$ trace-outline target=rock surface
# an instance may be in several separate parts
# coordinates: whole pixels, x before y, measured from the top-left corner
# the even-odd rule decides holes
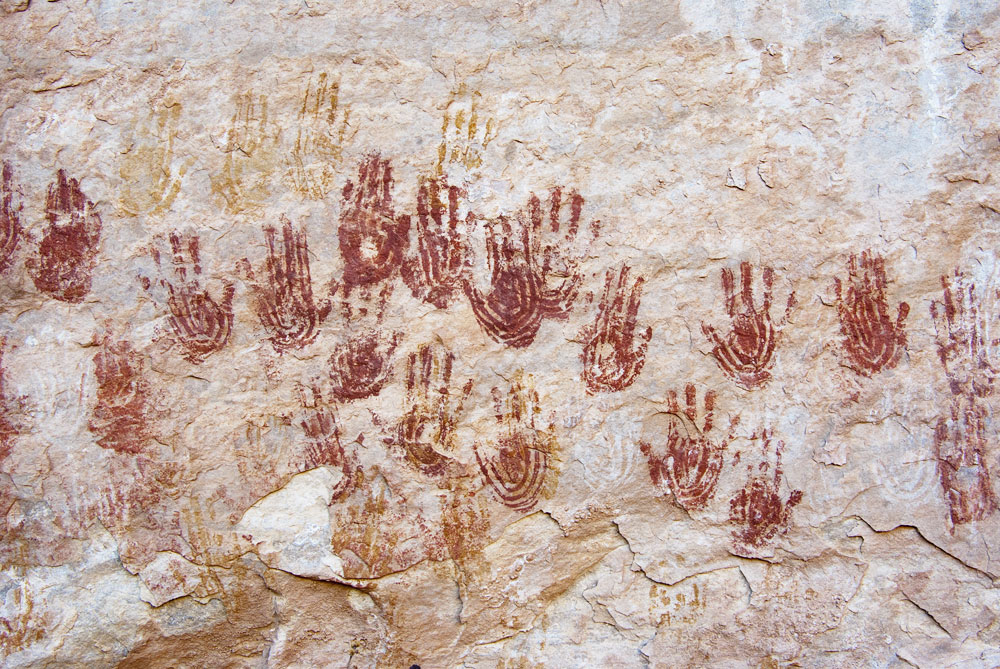
[[[511,3],[445,2],[3,0],[0,11],[0,658],[9,667],[371,667],[1000,666],[1000,403],[1000,189],[1000,12],[992,2],[779,3],[558,1]]]

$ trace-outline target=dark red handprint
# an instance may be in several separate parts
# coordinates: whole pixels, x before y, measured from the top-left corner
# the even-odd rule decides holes
[[[992,394],[993,386],[998,370],[992,359],[1000,340],[991,336],[991,327],[995,333],[995,314],[988,309],[982,310],[980,302],[983,296],[977,293],[976,286],[957,268],[952,279],[942,275],[943,302],[931,302],[930,311],[935,327],[938,353],[950,382],[951,392],[955,395],[971,394],[980,398]]]
[[[13,182],[13,170],[9,162],[4,161],[0,170],[0,274],[7,270],[13,263],[15,252],[23,233],[20,217],[23,206],[20,201],[20,192]]]
[[[953,526],[984,519],[998,508],[998,501],[992,486],[987,460],[986,414],[976,397],[971,394],[954,396],[951,404],[950,417],[940,417],[935,430],[934,441],[938,472],[944,496],[949,508],[950,519]]]
[[[99,437],[97,441],[99,446],[121,453],[134,455],[143,452],[152,435],[148,425],[147,414],[151,391],[149,383],[144,374],[142,356],[126,341],[114,341],[108,333],[101,342],[100,349],[93,359],[97,381],[97,400],[88,428]]]
[[[25,262],[36,288],[59,300],[72,303],[80,303],[90,290],[92,273],[95,266],[102,225],[101,218],[82,191],[76,179],[68,178],[64,170],[58,170],[57,181],[49,185],[46,203],[46,215],[48,226],[38,247],[37,257],[28,258]]]
[[[534,415],[540,410],[538,394],[529,384],[526,388],[519,373],[513,381],[507,396],[498,388],[493,389],[497,423],[502,427],[497,446],[492,454],[478,443],[475,444],[475,455],[484,478],[505,506],[520,511],[527,511],[534,507],[539,498],[551,491],[555,477],[552,468],[557,449],[557,443],[551,426],[544,431],[536,430]]]
[[[233,321],[232,303],[235,290],[231,281],[224,281],[221,302],[217,302],[201,284],[202,269],[200,260],[199,239],[197,235],[184,235],[175,231],[170,236],[174,282],[161,278],[159,282],[168,292],[169,322],[175,338],[183,346],[185,359],[194,364],[199,364],[226,345],[230,337]],[[159,250],[154,247],[152,254],[157,266],[163,271]],[[151,282],[144,280],[145,287],[149,289]]]
[[[732,533],[738,550],[746,551],[761,547],[777,534],[786,531],[792,508],[802,501],[802,490],[792,490],[785,499],[780,492],[783,476],[781,458],[784,445],[782,441],[773,439],[771,431],[763,430],[758,434],[753,435],[752,439],[763,441],[764,460],[758,465],[759,474],[752,474],[753,466],[748,464],[749,479],[745,485],[730,502],[730,521],[741,527]],[[770,467],[767,457],[772,448],[775,454],[775,463],[772,476],[767,474]]]
[[[380,292],[373,294],[369,293],[370,287],[353,298],[349,298],[348,287],[344,288],[342,311],[348,327],[342,332],[346,339],[336,345],[328,361],[329,390],[338,401],[348,401],[374,396],[381,392],[393,369],[393,355],[400,338],[400,332],[385,333],[381,326],[388,300],[392,290],[392,283],[383,282]]]
[[[584,344],[581,359],[583,366],[582,376],[587,388],[588,393],[620,391],[634,383],[644,364],[647,346],[652,336],[652,327],[647,327],[644,332],[636,334],[637,318],[644,280],[641,276],[633,282],[629,282],[630,267],[623,265],[616,280],[614,269],[607,272],[604,292],[599,305],[595,322],[585,327],[581,334]]]
[[[487,335],[496,341],[515,348],[524,348],[531,344],[541,324],[544,315],[541,297],[543,285],[532,263],[530,229],[521,225],[512,226],[508,217],[487,221],[486,236],[487,261],[490,272],[490,292],[484,293],[470,280],[465,281],[464,288],[477,320]]]
[[[765,266],[762,271],[763,293],[763,303],[759,309],[755,304],[752,287],[752,264],[744,261],[740,266],[741,289],[737,300],[733,271],[728,268],[722,269],[722,285],[727,313],[732,321],[730,332],[724,337],[712,326],[703,322],[702,329],[714,346],[712,352],[721,370],[742,388],[749,390],[762,386],[771,378],[770,371],[780,329],[775,327],[770,314],[772,295],[773,269]],[[794,292],[789,295],[783,323],[787,320],[795,301]]]
[[[316,302],[313,295],[306,231],[295,231],[290,220],[282,215],[282,236],[279,248],[276,229],[270,225],[264,229],[268,252],[264,270],[266,277],[258,281],[247,259],[241,261],[240,266],[252,286],[254,308],[274,347],[278,352],[301,348],[314,341],[319,331],[319,326],[330,313],[331,304],[329,299]]]
[[[907,341],[903,323],[909,312],[909,305],[904,302],[899,304],[895,321],[891,318],[885,292],[887,285],[884,258],[869,251],[863,251],[860,257],[852,254],[849,259],[846,292],[839,278],[835,279],[837,303],[844,349],[850,367],[860,374],[869,376],[895,366],[906,347]]]
[[[332,501],[346,498],[361,482],[363,475],[356,454],[346,452],[341,440],[342,432],[338,423],[335,408],[322,406],[321,393],[317,387],[303,393],[304,405],[309,411],[308,417],[300,423],[309,442],[303,456],[302,470],[306,471],[321,466],[329,466],[340,470],[342,478],[333,492]]]
[[[393,436],[384,440],[389,444],[401,447],[408,461],[419,470],[428,475],[441,475],[445,472],[456,448],[455,432],[464,402],[472,392],[472,380],[468,381],[459,395],[452,395],[450,388],[454,353],[431,345],[422,345],[417,352],[410,354],[407,366],[405,412],[395,426]]]
[[[349,294],[354,286],[363,287],[378,283],[391,277],[401,267],[409,242],[410,216],[395,216],[392,202],[392,171],[389,159],[383,160],[377,152],[366,157],[360,165],[357,184],[349,180],[343,189],[342,204],[338,234],[340,249],[345,263],[344,274],[345,291]]]
[[[418,191],[417,224],[417,252],[403,267],[403,278],[414,296],[441,309],[447,308],[455,294],[461,291],[463,279],[468,266],[468,250],[461,230],[458,210],[459,198],[465,193],[456,186],[449,186],[445,177],[435,179],[421,179]]]
[[[544,317],[565,318],[571,310],[582,280],[579,265],[585,250],[579,247],[580,224],[584,198],[575,191],[570,192],[568,203],[564,202],[562,188],[556,187],[551,192],[544,212],[539,197],[532,194],[529,199],[527,213],[533,240],[533,261],[541,283],[541,304]],[[591,226],[591,233],[596,236],[600,224],[596,222]]]
[[[682,412],[675,390],[670,392],[668,398],[668,408],[671,418],[663,447],[644,442],[640,442],[640,450],[646,456],[653,484],[667,489],[681,507],[690,511],[703,508],[714,494],[724,462],[723,457],[729,441],[733,439],[732,433],[720,442],[713,441],[708,436],[713,427],[713,416],[716,396],[714,391],[706,392],[703,399],[704,407],[703,427],[699,429],[696,424],[697,414],[696,388],[692,383],[685,386],[685,406]],[[740,421],[738,417],[731,422],[730,431]]]

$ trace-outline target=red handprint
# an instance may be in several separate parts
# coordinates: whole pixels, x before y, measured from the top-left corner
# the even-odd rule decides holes
[[[109,333],[105,335],[94,361],[97,384],[97,399],[88,428],[97,435],[99,446],[121,453],[135,455],[142,452],[152,435],[148,425],[146,414],[149,402],[150,385],[143,372],[143,359],[126,340],[115,342]]]
[[[20,201],[20,190],[13,184],[13,171],[10,163],[4,161],[0,170],[0,274],[7,270],[13,263],[15,252],[23,232],[20,220],[20,216],[23,206]],[[14,195],[18,196],[16,201]]]
[[[765,459],[758,465],[759,475],[751,475],[747,483],[730,502],[730,521],[742,527],[732,532],[737,549],[748,550],[761,547],[778,533],[786,531],[792,508],[802,501],[802,490],[792,490],[784,500],[780,492],[783,475],[781,458],[784,442],[772,438],[771,430],[762,430],[760,434],[753,435],[752,439],[762,440]],[[766,475],[770,465],[766,458],[773,445],[776,460],[773,475]],[[748,471],[753,472],[752,465],[748,465]]]
[[[935,429],[934,441],[938,472],[944,496],[949,508],[950,519],[953,526],[984,519],[997,509],[998,501],[992,486],[990,473],[987,462],[986,414],[973,393],[953,397],[949,418],[941,417]]]
[[[992,359],[1000,340],[991,335],[991,329],[994,325],[995,315],[990,309],[981,309],[980,301],[982,296],[977,293],[975,284],[967,279],[961,271],[956,269],[954,275],[954,284],[948,276],[942,276],[943,302],[932,302],[930,312],[935,325],[938,353],[950,382],[951,392],[955,395],[969,394],[979,397],[990,396],[998,370]]]
[[[329,389],[338,401],[356,400],[377,395],[385,385],[393,368],[392,358],[400,338],[400,332],[384,333],[381,326],[387,302],[392,290],[392,284],[384,282],[379,293],[371,294],[364,291],[353,302],[349,300],[346,285],[342,310],[349,327],[345,332],[346,340],[337,344],[328,362]]]
[[[174,282],[161,278],[159,282],[168,292],[169,322],[176,338],[183,348],[185,359],[194,364],[201,364],[211,355],[224,347],[230,337],[233,321],[232,303],[235,290],[231,281],[224,281],[221,303],[216,301],[201,284],[202,267],[200,262],[199,239],[197,235],[183,235],[175,230],[170,236]],[[162,268],[159,250],[153,247],[152,255],[158,267]],[[147,278],[143,283],[146,288],[151,288]]]
[[[357,186],[349,180],[342,191],[342,206],[338,235],[340,248],[345,264],[344,275],[345,291],[349,294],[354,286],[364,287],[386,280],[401,267],[409,242],[410,216],[395,216],[392,203],[392,173],[390,161],[382,158],[377,152],[363,159],[359,169]]]
[[[464,289],[472,307],[474,315],[486,334],[496,341],[515,348],[524,348],[531,344],[541,324],[544,315],[541,297],[543,285],[531,261],[531,236],[529,228],[518,225],[516,231],[507,218],[502,216],[498,219],[487,221],[486,244],[487,260],[490,271],[490,293],[483,293],[469,280],[465,280]]]
[[[735,292],[733,271],[727,268],[722,270],[722,285],[727,313],[732,321],[732,330],[723,338],[712,325],[702,323],[703,332],[714,345],[712,352],[721,370],[742,388],[749,390],[762,386],[771,378],[770,369],[780,329],[775,327],[770,314],[773,279],[773,269],[765,266],[762,272],[764,290],[762,307],[758,309],[754,303],[752,287],[752,264],[744,261],[740,266],[741,288],[738,301]],[[783,323],[786,321],[795,302],[793,291],[789,296]]]
[[[340,470],[343,476],[333,493],[332,500],[336,501],[350,495],[362,481],[363,475],[355,453],[347,454],[341,440],[342,432],[338,423],[335,407],[321,407],[321,394],[319,388],[312,388],[311,391],[303,391],[303,405],[310,410],[309,416],[300,423],[309,442],[303,457],[302,468],[305,471],[321,466],[329,466]]]
[[[570,192],[568,207],[564,206],[562,188],[556,187],[551,190],[547,203],[548,229],[544,227],[542,206],[538,197],[533,194],[529,197],[528,212],[533,241],[532,258],[541,283],[541,304],[544,317],[565,318],[571,310],[582,280],[579,264],[587,248],[579,248],[578,238],[584,198],[575,191]],[[596,236],[600,224],[596,222],[591,227],[591,233]]]
[[[417,240],[417,254],[403,266],[403,278],[414,296],[441,309],[447,308],[455,294],[461,290],[463,279],[468,266],[468,251],[460,226],[458,203],[463,191],[455,186],[449,186],[445,177],[435,179],[421,179],[418,191]]]
[[[525,388],[519,374],[513,381],[505,403],[503,393],[497,388],[493,389],[497,423],[503,428],[494,455],[487,455],[479,443],[475,443],[475,455],[483,476],[504,505],[519,511],[527,511],[534,507],[539,498],[551,490],[555,482],[550,469],[557,450],[557,443],[551,426],[545,431],[536,430],[533,415],[540,410],[538,394],[532,387]]]
[[[101,218],[79,187],[77,179],[68,178],[64,170],[59,169],[56,182],[49,185],[46,203],[46,215],[48,226],[38,247],[37,257],[27,258],[26,265],[36,288],[59,300],[72,303],[81,303],[91,287],[91,276],[95,266],[102,225]]]
[[[729,441],[733,439],[732,430],[739,421],[738,417],[732,421],[729,436],[718,443],[708,438],[713,426],[713,415],[716,395],[714,391],[706,392],[703,399],[704,407],[704,421],[701,430],[696,425],[697,412],[696,391],[694,384],[687,384],[685,388],[685,407],[682,412],[675,390],[670,392],[668,398],[668,409],[672,419],[667,430],[665,447],[661,450],[646,442],[640,442],[640,450],[646,456],[652,481],[655,485],[667,488],[681,507],[690,511],[703,508],[714,494],[723,465],[723,456]]]
[[[629,279],[630,268],[623,264],[615,282],[615,270],[607,271],[605,286],[595,322],[585,327],[581,334],[585,342],[581,356],[583,367],[582,377],[587,387],[588,393],[621,391],[633,383],[644,365],[647,346],[652,334],[651,326],[636,336],[637,315],[640,303],[644,279],[640,277],[630,284]]]
[[[843,345],[851,368],[866,377],[896,365],[906,345],[906,336],[903,323],[909,312],[909,305],[904,302],[899,304],[895,321],[891,318],[885,292],[887,284],[884,258],[866,250],[860,256],[860,266],[856,255],[851,254],[848,264],[847,290],[845,295],[840,279],[834,279],[841,330],[844,337]]]
[[[410,354],[407,366],[405,412],[395,427],[394,436],[385,440],[389,444],[401,447],[408,461],[424,473],[430,475],[439,475],[445,472],[455,450],[455,432],[464,402],[472,392],[472,380],[467,381],[459,396],[451,395],[450,386],[454,354],[446,350],[439,350],[431,345],[422,345],[417,352]]]
[[[265,264],[266,278],[258,282],[248,260],[244,257],[239,266],[249,279],[254,295],[253,304],[259,319],[269,334],[273,346],[278,352],[301,348],[314,341],[319,331],[319,326],[330,313],[331,305],[329,298],[316,303],[313,296],[306,231],[294,231],[290,220],[282,216],[282,236],[279,249],[276,242],[277,232],[274,227],[268,226],[264,229],[268,252]]]

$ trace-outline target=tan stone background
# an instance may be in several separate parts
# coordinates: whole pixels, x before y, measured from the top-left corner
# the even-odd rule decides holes
[[[1000,16],[991,2],[472,2],[1,0],[0,158],[9,169],[0,214],[0,327],[3,333],[0,447],[0,654],[10,667],[359,667],[1000,666],[1000,451],[992,390],[1000,342],[1000,195],[994,170],[1000,151]],[[565,316],[544,318],[529,346],[507,346],[480,326],[467,293],[489,290],[488,233],[529,221],[532,194],[547,208],[556,187],[563,195],[562,230],[538,232],[557,253],[552,280],[576,277],[580,290]],[[392,217],[364,219],[377,229],[410,216],[405,259],[384,282],[351,289],[343,238],[363,166],[376,154],[392,165]],[[280,252],[284,219],[306,239],[317,320],[312,338],[282,352],[273,344],[256,308],[271,226]],[[642,280],[633,351],[652,333],[635,381],[619,391],[587,389],[583,354],[599,317],[606,274],[625,265]],[[421,300],[402,275],[418,266],[422,185],[443,177],[460,189],[457,234],[471,254],[446,305]],[[760,312],[765,268],[774,276],[766,379],[753,387],[725,373],[705,325],[730,332],[721,277],[746,265]],[[893,363],[862,374],[851,358],[843,318],[850,263],[864,252],[885,262],[884,302]],[[63,263],[91,279],[80,299],[62,299],[39,277],[68,217],[53,204],[61,173],[92,227],[89,246]],[[192,279],[219,306],[232,297],[232,330],[217,349],[195,356],[179,334],[168,291]],[[672,438],[683,440],[719,468],[705,500],[690,504],[654,472]],[[331,365],[375,331],[385,384],[367,398],[331,397]],[[521,502],[504,504],[489,469],[513,433],[534,440],[521,455],[541,476]],[[443,470],[417,464],[398,436],[416,406],[429,427],[447,417],[450,433],[432,444]],[[438,366],[424,398],[408,384],[408,360],[431,350]],[[563,240],[572,193],[582,196],[579,234]],[[955,489],[976,492],[971,512],[948,503]],[[186,243],[195,235],[201,244],[197,273]],[[968,309],[945,319],[946,294]],[[706,395],[714,396],[712,428],[705,431]],[[175,265],[171,234],[185,251]],[[688,384],[697,410],[686,417]]]

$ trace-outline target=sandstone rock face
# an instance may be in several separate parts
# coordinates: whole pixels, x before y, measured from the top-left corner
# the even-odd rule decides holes
[[[3,0],[0,24],[0,662],[9,667],[555,667],[998,666],[1000,654],[1000,315],[1000,12],[992,2],[768,3],[543,0],[523,3],[294,0],[157,2]]]

